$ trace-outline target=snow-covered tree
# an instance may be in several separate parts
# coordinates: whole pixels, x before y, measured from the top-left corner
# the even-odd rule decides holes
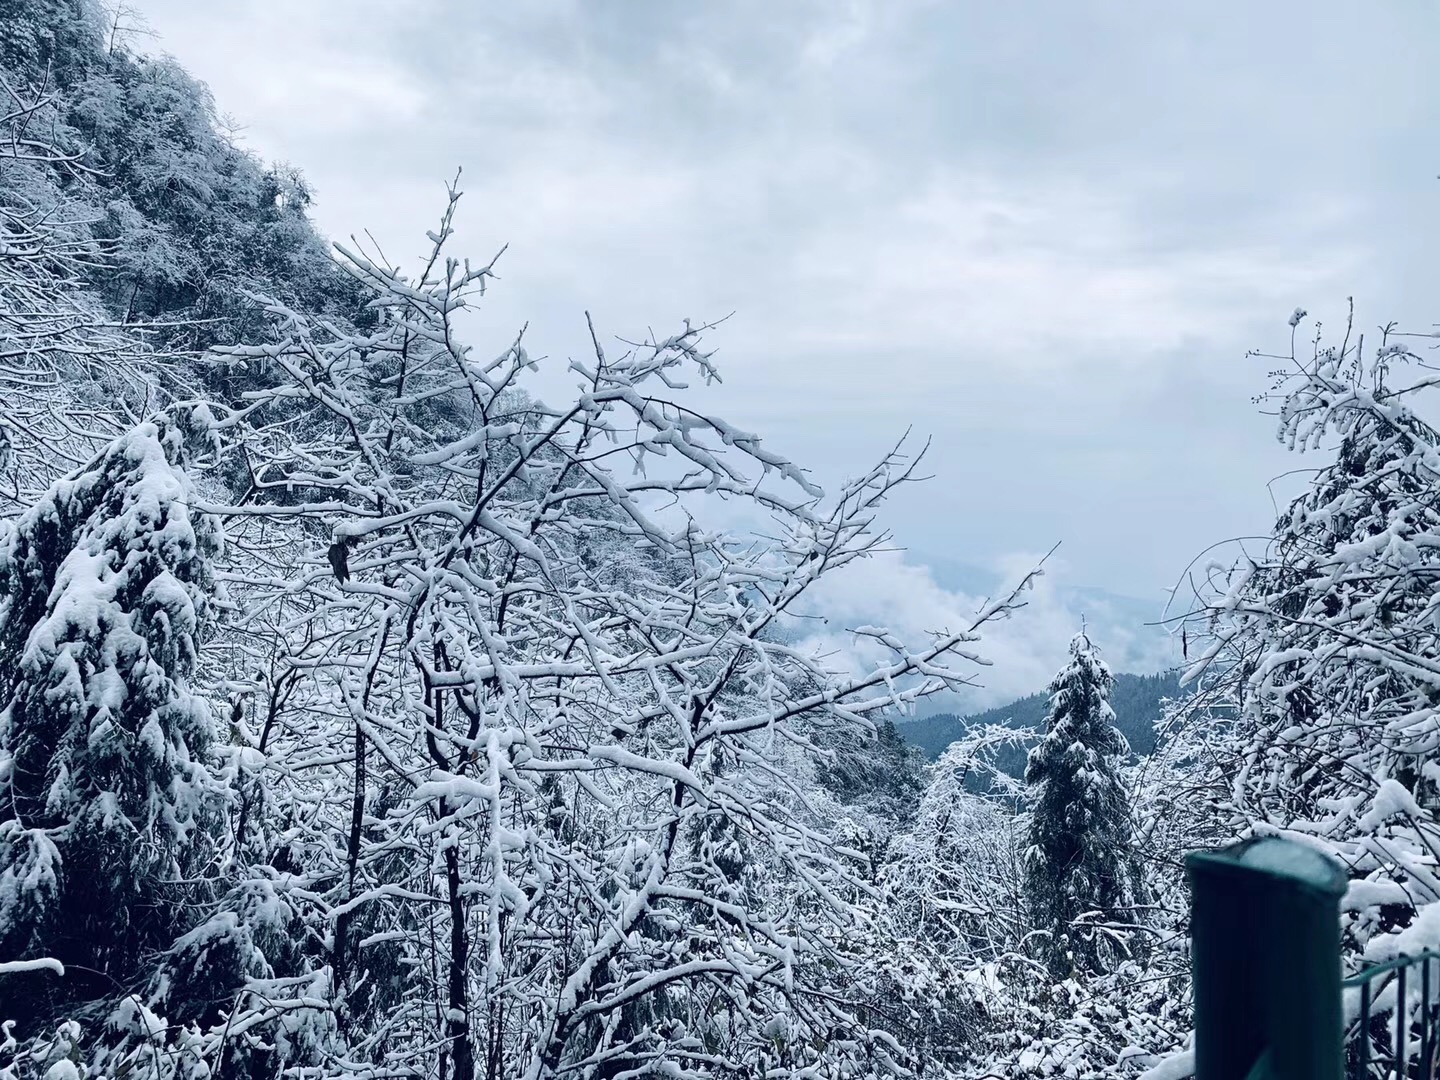
[[[994,759],[998,750],[1034,739],[1031,731],[990,725],[972,730],[949,746],[933,766],[910,827],[897,838],[883,875],[896,917],[911,924],[914,935],[975,963],[993,962],[1019,946],[1027,928],[1022,890],[1017,783],[997,770]],[[973,790],[975,779],[994,780],[994,789],[986,795]]]
[[[86,281],[104,268],[113,251],[91,233],[84,193],[93,190],[92,175],[76,146],[62,143],[56,95],[39,88],[16,87],[0,72],[0,295],[0,505],[24,506],[58,476],[86,464],[105,443],[133,425],[150,406],[154,384],[145,365],[147,351],[138,339],[118,331]]]
[[[833,752],[819,763],[818,780],[843,803],[861,806],[875,814],[897,824],[905,823],[914,811],[924,789],[924,758],[920,751],[907,743],[893,720],[887,718],[879,723],[873,734],[867,733],[833,748]]]
[[[1223,750],[1210,773],[1212,800],[1234,836],[1279,833],[1322,848],[1339,857],[1355,879],[1345,901],[1347,942],[1376,958],[1440,943],[1417,913],[1440,900],[1440,878],[1435,853],[1440,836],[1440,777],[1433,758],[1440,739],[1440,610],[1434,581],[1440,566],[1440,434],[1413,409],[1436,380],[1388,327],[1369,356],[1349,327],[1340,346],[1323,347],[1318,331],[1309,356],[1300,358],[1293,346],[1277,379],[1280,439],[1293,449],[1315,450],[1332,437],[1334,453],[1281,515],[1266,551],[1246,554],[1232,566],[1212,565],[1198,588],[1208,632],[1191,674],[1223,707],[1213,720],[1212,742]]]
[[[1027,923],[1023,893],[1019,825],[1013,781],[995,768],[996,750],[1024,742],[1031,732],[987,725],[952,743],[936,762],[908,827],[895,837],[879,874],[885,916],[875,943],[877,966],[891,977],[892,1010],[906,1021],[900,1029],[932,1066],[953,1067],[974,1058],[994,1032],[997,1019],[1009,1019],[1001,991],[1005,977],[1033,980],[1036,964],[1020,952]],[[993,794],[978,794],[969,788],[978,775],[997,782]]]
[[[426,267],[414,281],[358,252],[344,252],[347,268],[370,294],[378,325],[363,333],[266,301],[275,324],[265,342],[215,350],[215,363],[250,380],[241,401],[215,407],[239,487],[231,501],[204,504],[234,522],[235,559],[247,560],[244,619],[284,629],[283,662],[309,685],[311,758],[331,769],[285,835],[313,845],[288,877],[274,879],[320,928],[326,983],[248,999],[230,1018],[231,1030],[282,1010],[332,1015],[347,1032],[346,1059],[463,1077],[550,1077],[574,1068],[604,1077],[649,1070],[680,1077],[885,1075],[903,1070],[909,1051],[866,1013],[875,979],[855,949],[878,910],[810,786],[815,757],[870,730],[886,710],[964,680],[976,629],[1012,601],[991,604],[972,622],[911,648],[879,627],[856,628],[890,658],[862,675],[835,672],[779,632],[818,579],[884,543],[873,519],[886,494],[913,474],[898,450],[827,499],[804,472],[750,435],[700,410],[684,380],[716,374],[696,326],[609,357],[596,338],[592,361],[575,361],[576,398],[558,409],[529,398],[518,387],[535,362],[520,341],[487,361],[459,341],[454,318],[492,273],[445,256],[458,192],[453,194]],[[776,519],[769,540],[705,529],[705,500],[717,497],[752,501]],[[399,968],[405,993],[363,1025],[353,1021]],[[266,768],[287,785],[299,770],[266,754]]]
[[[44,1015],[66,1001],[106,1000],[147,990],[147,962],[187,930],[215,849],[222,793],[206,762],[212,736],[210,708],[192,692],[191,680],[216,602],[211,560],[220,552],[220,533],[193,509],[195,492],[184,468],[184,429],[180,421],[163,419],[142,424],[110,446],[90,467],[58,483],[9,528],[0,555],[0,947],[0,961],[54,959],[66,966],[63,979],[43,972],[0,976],[0,1014],[12,1020]]]
[[[1075,968],[1095,972],[1109,967],[1125,951],[1105,923],[1127,917],[1134,904],[1137,880],[1129,799],[1116,769],[1127,748],[1107,700],[1113,677],[1083,631],[1070,644],[1071,659],[1050,684],[1052,702],[1043,739],[1029,753],[1025,774],[1031,815],[1025,853],[1025,889],[1035,928],[1043,932],[1043,949],[1050,971],[1062,977]]]

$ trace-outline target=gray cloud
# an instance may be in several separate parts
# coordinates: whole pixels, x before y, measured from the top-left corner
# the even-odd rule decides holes
[[[986,563],[1063,540],[1071,580],[1148,598],[1174,580],[1194,553],[1217,538],[1265,530],[1272,512],[1264,481],[1292,465],[1248,400],[1265,387],[1265,363],[1242,359],[1246,348],[1284,346],[1289,310],[1303,304],[1334,325],[1352,291],[1367,325],[1393,318],[1428,326],[1434,277],[1425,247],[1436,219],[1434,12],[1416,4],[1357,8],[1334,1],[1190,6],[1052,2],[1017,4],[728,0],[706,5],[545,0],[523,5],[254,0],[207,5],[149,0],[142,5],[164,46],[207,82],[259,152],[300,163],[318,187],[318,222],[336,238],[369,227],[394,258],[416,254],[442,203],[441,181],[463,163],[467,193],[457,240],[478,257],[509,241],[499,283],[469,329],[481,348],[500,347],[528,319],[534,351],[558,358],[585,351],[583,308],[610,334],[738,312],[713,338],[726,381],[706,402],[833,480],[875,458],[907,424],[934,435],[931,485],[898,498],[892,524],[913,550]],[[563,362],[545,385],[564,387]]]

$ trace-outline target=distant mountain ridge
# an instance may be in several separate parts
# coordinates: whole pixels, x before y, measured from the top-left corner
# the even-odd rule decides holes
[[[905,740],[918,748],[932,761],[971,727],[991,724],[1042,730],[1049,709],[1050,695],[1042,690],[1007,705],[964,716],[946,713],[897,722],[896,727]],[[1122,673],[1116,675],[1110,703],[1116,714],[1116,726],[1126,738],[1134,754],[1144,756],[1153,752],[1161,699],[1182,697],[1177,671],[1150,675]],[[1007,747],[997,755],[997,765],[1007,774],[1018,777],[1023,771],[1026,751],[1019,747]]]

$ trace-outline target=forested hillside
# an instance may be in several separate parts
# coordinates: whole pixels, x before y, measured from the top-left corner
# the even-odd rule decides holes
[[[115,320],[127,325],[151,324],[151,346],[195,350],[217,343],[233,343],[261,330],[264,318],[243,290],[258,289],[319,316],[364,320],[363,294],[354,279],[339,269],[305,215],[311,197],[300,171],[287,165],[263,163],[219,131],[216,105],[209,92],[172,59],[133,55],[126,47],[127,14],[108,15],[99,5],[78,0],[16,0],[0,18],[0,60],[22,116],[13,118],[17,133],[33,151],[44,145],[57,153],[12,155],[4,180],[6,205],[46,210],[51,225],[91,240],[106,257],[89,263],[85,278]]]
[[[962,716],[951,713],[938,713],[901,722],[898,727],[905,739],[922,751],[929,760],[936,760],[950,743],[962,737],[968,728],[1000,725],[1040,731],[1049,706],[1049,693],[1035,693],[1004,706]],[[1132,753],[1148,756],[1155,749],[1157,725],[1161,718],[1162,702],[1183,696],[1177,672],[1152,675],[1116,674],[1110,700],[1116,718],[1115,725],[1124,737]],[[1009,748],[1001,754],[1002,770],[1018,778],[1024,770],[1024,754],[1017,748]]]
[[[991,623],[1021,617],[1034,574],[966,622],[907,640],[879,624],[848,627],[849,654],[807,644],[821,585],[890,546],[886,501],[921,475],[905,442],[835,489],[709,408],[715,326],[688,322],[636,342],[592,321],[590,353],[567,361],[573,395],[542,400],[525,328],[497,356],[474,352],[456,322],[495,282],[495,257],[454,250],[463,192],[439,189],[429,257],[413,268],[316,236],[299,172],[256,160],[223,134],[207,92],[173,60],[140,57],[94,0],[14,0],[0,14],[0,661],[0,1080],[267,1078],[854,1080],[1189,1076],[1188,902],[1179,867],[1184,852],[1258,834],[1291,836],[1340,860],[1351,880],[1342,925],[1347,966],[1440,945],[1436,748],[1440,434],[1411,408],[1436,376],[1391,332],[1305,348],[1293,343],[1271,388],[1281,440],[1317,465],[1268,540],[1196,570],[1182,637],[1194,666],[1175,676],[1115,677],[1083,632],[1044,693],[962,723],[932,764],[907,742],[900,718],[977,680]],[[750,515],[765,533],[719,527]]]

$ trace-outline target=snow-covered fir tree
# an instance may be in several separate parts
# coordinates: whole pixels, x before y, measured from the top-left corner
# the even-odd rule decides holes
[[[0,1012],[12,1019],[43,1018],[64,1003],[110,1000],[146,990],[150,961],[186,930],[216,848],[223,792],[206,763],[212,737],[210,707],[192,691],[191,677],[212,616],[217,591],[210,564],[221,548],[218,530],[192,507],[194,491],[183,467],[184,434],[180,423],[164,419],[146,423],[113,443],[89,468],[57,484],[10,528],[0,555],[0,899],[0,961],[54,960],[65,966],[63,979],[48,970],[0,977]]]
[[[1134,903],[1138,877],[1132,849],[1132,822],[1128,796],[1116,768],[1127,748],[1107,699],[1114,678],[1083,631],[1070,644],[1071,659],[1050,684],[1052,702],[1043,739],[1029,754],[1025,773],[1031,817],[1024,856],[1026,894],[1035,928],[1043,932],[1045,960],[1053,973],[1062,977],[1074,969],[1096,972],[1111,966],[1120,953],[1111,932],[1103,924],[1126,915]]]

